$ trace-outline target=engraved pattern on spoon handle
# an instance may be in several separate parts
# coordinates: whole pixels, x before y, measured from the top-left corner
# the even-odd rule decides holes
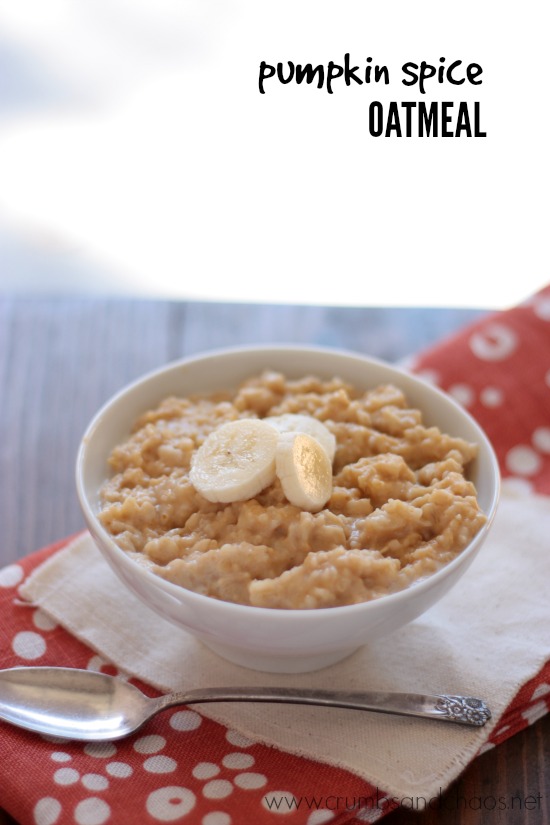
[[[491,712],[488,706],[481,700],[477,698],[443,694],[437,697],[438,700],[436,706],[437,710],[442,713],[444,717],[452,721],[462,724],[467,724],[477,726],[484,726],[491,718]]]
[[[433,695],[412,693],[360,692],[336,691],[316,689],[304,690],[289,688],[235,688],[212,688],[196,690],[185,693],[175,693],[166,695],[154,700],[154,713],[174,705],[216,702],[268,702],[344,708],[433,719],[478,727],[483,726],[491,717],[491,712],[485,703],[479,698],[443,694]]]

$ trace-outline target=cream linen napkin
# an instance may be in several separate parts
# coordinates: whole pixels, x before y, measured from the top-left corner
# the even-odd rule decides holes
[[[491,532],[480,553],[465,576],[442,601],[405,628],[358,651],[342,663],[307,675],[273,675],[246,670],[218,657],[193,638],[151,612],[121,585],[86,533],[35,570],[20,589],[21,597],[39,606],[66,629],[120,669],[164,691],[223,685],[277,685],[468,694],[485,698],[493,712],[492,722],[480,729],[345,710],[273,705],[222,704],[201,706],[201,712],[255,740],[349,770],[395,797],[418,796],[432,797],[452,781],[484,745],[490,733],[520,687],[538,672],[550,655],[548,584],[550,577],[550,499],[517,493],[506,489]]]

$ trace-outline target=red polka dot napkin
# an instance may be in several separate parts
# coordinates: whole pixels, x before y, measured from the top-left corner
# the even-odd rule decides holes
[[[524,488],[550,495],[550,287],[546,287],[520,306],[506,312],[489,316],[432,350],[416,358],[412,368],[417,374],[436,383],[465,406],[484,428],[497,452],[503,477],[514,477]]]
[[[250,740],[236,729],[207,718],[191,708],[175,708],[155,718],[143,730],[124,741],[94,746],[47,739],[0,723],[0,804],[22,825],[189,822],[204,825],[231,825],[284,822],[311,825],[372,822],[399,804],[388,792],[327,761],[313,760]],[[525,495],[532,491],[550,495],[550,287],[514,310],[489,317],[434,350],[417,358],[414,367],[464,403],[487,431],[496,448],[504,476]],[[0,571],[1,668],[39,663],[117,671],[96,652],[70,634],[41,608],[25,603],[19,596],[21,585],[49,559],[55,559],[66,543],[58,543]],[[491,748],[547,713],[550,705],[550,664],[546,664],[522,686],[481,749]],[[148,694],[156,693],[150,686],[133,679]]]

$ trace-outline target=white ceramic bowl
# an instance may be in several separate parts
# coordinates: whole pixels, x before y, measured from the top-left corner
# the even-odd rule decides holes
[[[144,376],[118,393],[97,413],[83,437],[77,460],[77,489],[87,526],[102,553],[121,579],[121,586],[127,586],[154,611],[202,640],[212,650],[231,661],[249,668],[274,672],[305,672],[333,664],[367,643],[392,632],[419,616],[447,593],[469,567],[487,535],[496,508],[499,490],[498,463],[489,441],[475,421],[450,397],[421,380],[381,361],[351,353],[315,347],[275,346],[216,351],[175,362]],[[156,406],[165,396],[208,392],[235,387],[240,381],[269,367],[294,378],[313,373],[322,379],[338,376],[359,388],[369,388],[382,383],[396,383],[406,394],[410,404],[422,410],[425,423],[479,444],[479,454],[469,473],[477,488],[479,504],[488,518],[487,523],[457,558],[432,576],[403,591],[357,605],[309,610],[284,610],[236,605],[194,593],[164,580],[135,563],[116,544],[97,519],[100,487],[108,473],[107,459],[113,447],[126,438],[133,422],[141,413]]]

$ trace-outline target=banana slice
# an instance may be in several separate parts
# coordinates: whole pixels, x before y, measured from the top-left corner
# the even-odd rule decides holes
[[[279,436],[276,430],[262,420],[254,419],[241,419],[223,424],[210,434],[195,454],[189,476],[194,486],[208,501],[226,503],[251,499],[274,481],[275,475],[275,458]]]
[[[335,437],[325,425],[317,419],[305,414],[294,414],[288,413],[277,416],[270,417],[263,419],[277,429],[280,433],[289,432],[303,432],[315,438],[324,448],[332,464],[336,449],[336,441]]]
[[[284,494],[290,503],[305,510],[314,511],[320,510],[332,495],[332,467],[331,462],[324,448],[315,437],[303,432],[283,432],[279,436],[276,454],[276,473],[280,480]]]

